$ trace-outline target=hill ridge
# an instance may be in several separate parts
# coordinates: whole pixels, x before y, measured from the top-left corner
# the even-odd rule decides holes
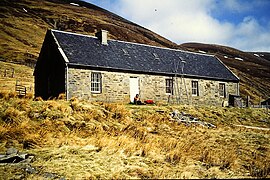
[[[41,48],[47,29],[52,29],[54,28],[65,31],[93,35],[100,29],[105,29],[109,31],[109,38],[125,41],[151,45],[156,46],[177,49],[199,53],[204,53],[216,56],[236,74],[241,80],[240,91],[243,97],[250,96],[253,103],[259,103],[259,100],[268,98],[270,95],[270,53],[256,52],[256,53],[240,51],[234,48],[221,45],[196,43],[184,43],[179,45],[145,28],[122,17],[109,11],[89,3],[79,0],[42,0],[38,1],[24,0],[2,0],[0,3],[0,35],[1,39],[0,46],[0,60],[10,62],[24,64],[35,64]],[[81,6],[71,5],[70,3],[75,3]],[[260,54],[259,57],[253,54]]]

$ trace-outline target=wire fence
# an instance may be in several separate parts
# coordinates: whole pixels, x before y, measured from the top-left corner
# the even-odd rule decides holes
[[[13,68],[5,68],[3,71],[2,73],[1,71],[2,77],[13,78],[15,77],[15,69]]]
[[[20,96],[26,96],[28,92],[29,93],[33,93],[33,86],[31,83],[30,85],[27,83],[22,83],[20,80],[16,79],[15,73],[15,69],[11,67],[6,67],[8,68],[4,68],[0,69],[0,78],[1,76],[3,82],[0,84],[1,90],[8,91],[15,91]],[[14,87],[15,85],[15,89]],[[4,82],[6,83],[3,83]]]

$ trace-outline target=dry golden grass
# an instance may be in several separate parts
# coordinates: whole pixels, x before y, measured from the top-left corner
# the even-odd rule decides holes
[[[33,69],[29,67],[22,65],[21,65],[5,62],[0,61],[0,90],[1,96],[5,95],[7,97],[12,96],[12,93],[15,97],[15,88],[16,82],[20,85],[22,85],[26,87],[27,93],[27,97],[32,99],[34,91],[34,86]]]
[[[0,151],[4,152],[8,147],[15,147],[22,151],[35,155],[35,160],[30,164],[38,171],[32,174],[10,165],[0,166],[0,176],[15,178],[14,171],[28,179],[43,179],[46,173],[54,173],[59,177],[64,177],[68,179],[107,178],[231,178],[269,177],[270,167],[270,131],[254,130],[236,126],[232,124],[241,124],[264,127],[270,127],[269,113],[262,109],[249,109],[183,106],[141,106],[101,103],[90,103],[73,99],[69,101],[59,100],[51,100],[45,101],[20,98],[13,96],[1,96],[0,103]],[[171,120],[169,114],[175,109],[188,113],[205,121],[216,124],[218,128],[210,129],[199,126],[187,126]]]

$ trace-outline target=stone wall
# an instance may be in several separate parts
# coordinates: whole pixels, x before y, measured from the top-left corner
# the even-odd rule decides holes
[[[137,77],[139,81],[139,88],[140,96],[142,100],[151,99],[156,102],[165,103],[175,103],[199,105],[209,105],[222,106],[223,102],[228,100],[229,94],[234,94],[235,96],[238,92],[238,84],[236,83],[209,80],[185,78],[182,81],[180,77],[176,78],[174,76],[174,95],[167,94],[165,88],[165,80],[173,77],[154,75],[136,74],[122,73],[118,72],[98,71],[94,71],[90,70],[69,68],[68,71],[68,86],[67,84],[68,100],[72,97],[76,97],[80,99],[86,99],[92,101],[118,102],[129,103],[130,101],[130,96],[129,81],[130,77]],[[91,83],[91,72],[97,72],[101,73],[102,77],[102,93],[91,93],[90,87]],[[198,81],[199,87],[199,96],[191,96],[191,81]],[[226,94],[225,98],[219,96],[219,83],[225,83]]]

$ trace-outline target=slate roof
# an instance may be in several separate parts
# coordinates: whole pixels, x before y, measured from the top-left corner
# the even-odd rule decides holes
[[[153,73],[173,75],[175,74],[193,77],[215,79],[217,80],[234,81],[238,82],[239,80],[222,62],[213,56],[188,52],[185,51],[158,47],[135,43],[126,42],[115,40],[108,40],[108,45],[102,45],[99,39],[95,37],[53,30],[51,31],[68,59],[68,64],[93,67],[98,68],[103,68],[115,70],[119,70],[146,73]],[[183,59],[186,63],[180,63]],[[182,66],[184,64],[183,74],[182,72]]]

